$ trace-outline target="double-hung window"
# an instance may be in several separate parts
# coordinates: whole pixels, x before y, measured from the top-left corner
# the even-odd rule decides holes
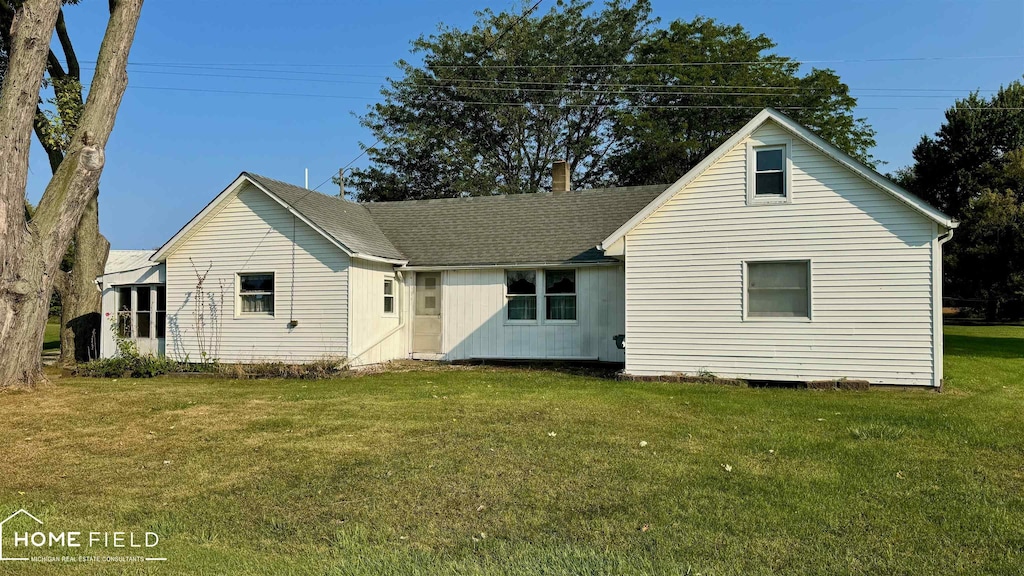
[[[777,144],[755,145],[751,143],[748,149],[748,162],[750,167],[748,171],[747,196],[748,204],[769,204],[786,203],[790,201],[789,144]]]
[[[537,273],[533,270],[506,270],[507,320],[512,321],[537,321]]]
[[[392,276],[384,279],[383,294],[384,294],[383,305],[383,312],[387,315],[394,314],[396,310],[395,305],[395,280]]]
[[[559,270],[544,270],[545,286],[545,297],[546,319],[554,321],[573,321],[577,320],[576,271],[573,269]]]
[[[746,289],[747,295],[746,312],[747,318],[774,318],[811,319],[810,278],[810,261],[802,261],[746,262]]]
[[[536,322],[539,318],[552,323],[577,321],[576,269],[545,269],[543,270],[506,270],[506,320],[512,322]]]
[[[274,316],[274,292],[275,288],[274,273],[240,273],[238,275],[240,316]]]

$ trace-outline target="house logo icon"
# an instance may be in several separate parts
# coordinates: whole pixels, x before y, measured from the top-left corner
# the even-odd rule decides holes
[[[19,509],[19,510],[2,521],[0,521],[0,561],[29,561],[31,558],[23,557],[5,557],[3,553],[3,545],[4,541],[3,534],[4,526],[10,521],[22,515],[26,516],[40,525],[43,525],[42,521],[24,509]]]

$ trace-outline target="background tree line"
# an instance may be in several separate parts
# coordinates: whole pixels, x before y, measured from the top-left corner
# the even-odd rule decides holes
[[[401,75],[382,88],[383,100],[360,118],[375,140],[363,149],[370,159],[368,168],[354,168],[347,180],[359,201],[373,201],[537,192],[550,188],[551,161],[568,160],[575,188],[672,182],[682,176],[764,107],[774,107],[873,167],[874,130],[853,112],[857,101],[833,70],[815,68],[801,75],[799,62],[772,52],[776,44],[764,35],[702,17],[663,25],[652,16],[649,0],[609,0],[599,8],[584,0],[567,0],[541,14],[482,11],[470,29],[446,28],[412,42],[412,53],[422,57],[422,66],[400,60]],[[945,295],[994,319],[1024,316],[1024,110],[1024,91],[1016,81],[988,100],[975,93],[955,103],[935,137],[924,137],[914,151],[915,163],[890,177],[962,222],[952,242],[945,245]]]
[[[703,17],[659,27],[648,0],[611,0],[596,10],[589,1],[569,0],[536,15],[484,10],[469,30],[450,28],[413,40],[413,54],[422,55],[423,65],[399,61],[402,77],[391,79],[382,92],[384,99],[361,118],[376,141],[366,148],[370,166],[353,170],[347,181],[362,201],[536,192],[550,187],[550,165],[554,159],[567,159],[576,187],[661,183],[676,180],[764,107],[775,107],[869,164],[874,131],[852,113],[856,102],[834,71],[815,69],[801,76],[799,62],[770,52],[776,45],[764,35],[751,35],[740,25],[724,25]]]

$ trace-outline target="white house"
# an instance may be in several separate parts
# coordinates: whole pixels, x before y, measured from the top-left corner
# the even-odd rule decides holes
[[[776,111],[764,110],[684,177],[671,185],[450,199],[358,204],[244,172],[148,260],[145,279],[109,274],[103,277],[105,312],[124,308],[130,320],[120,328],[133,337],[167,335],[156,347],[174,358],[195,360],[205,354],[229,363],[268,360],[295,362],[342,356],[355,366],[402,358],[443,359],[549,359],[624,362],[626,374],[648,376],[705,372],[748,380],[803,381],[848,378],[879,384],[942,385],[941,248],[957,223]],[[104,354],[112,354],[110,333],[103,338]]]

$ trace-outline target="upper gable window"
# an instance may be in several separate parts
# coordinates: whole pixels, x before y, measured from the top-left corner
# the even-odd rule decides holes
[[[748,160],[751,168],[748,173],[747,200],[749,204],[759,204],[787,202],[790,200],[790,189],[788,144],[779,144],[778,145],[750,146],[748,153]]]

